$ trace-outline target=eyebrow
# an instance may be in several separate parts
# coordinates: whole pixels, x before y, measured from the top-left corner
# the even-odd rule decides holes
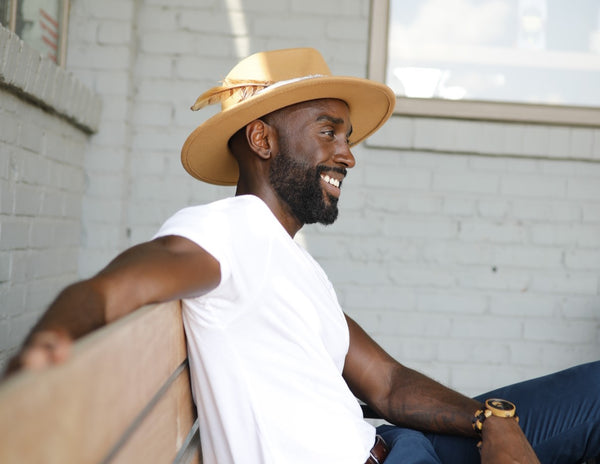
[[[322,115],[317,118],[317,121],[327,121],[333,124],[340,125],[344,124],[345,120],[341,118],[337,118],[327,115]],[[353,130],[353,126],[350,126],[350,128],[347,134],[348,137],[352,134]]]

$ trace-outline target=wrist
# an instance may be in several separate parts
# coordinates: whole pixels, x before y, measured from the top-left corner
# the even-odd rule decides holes
[[[516,406],[512,403],[506,400],[492,398],[486,400],[483,408],[476,411],[472,419],[472,425],[474,430],[481,436],[486,420],[493,417],[500,419],[512,419],[518,423],[518,417],[516,414]]]

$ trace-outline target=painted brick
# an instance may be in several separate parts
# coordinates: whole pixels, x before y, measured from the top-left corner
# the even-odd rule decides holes
[[[498,175],[484,174],[481,173],[475,176],[471,174],[441,173],[436,173],[433,178],[433,189],[436,191],[447,191],[473,193],[493,193],[498,191],[499,179]]]
[[[378,187],[382,185],[392,185],[397,188],[415,190],[428,190],[431,183],[431,173],[421,169],[403,169],[399,171],[395,171],[388,168],[376,166],[367,166],[365,169],[365,185]]]
[[[568,179],[567,194],[568,198],[571,198],[587,200],[596,200],[600,199],[600,182],[597,177],[593,179]]]
[[[417,310],[432,313],[437,312],[446,314],[459,312],[466,314],[483,314],[487,309],[487,297],[483,295],[471,294],[454,294],[445,292],[441,294],[437,293],[433,294],[429,293],[419,293],[418,297]]]
[[[523,226],[517,223],[503,222],[498,223],[486,222],[478,220],[469,220],[465,219],[460,221],[460,230],[458,234],[461,240],[482,242],[503,243],[507,244],[514,243],[523,243],[526,241],[527,231]]]
[[[39,188],[24,184],[16,184],[15,208],[14,212],[18,215],[31,216],[38,215],[41,209],[43,191]]]
[[[558,324],[554,321],[540,320],[524,321],[524,334],[526,339],[535,340],[557,342],[568,344],[587,342],[592,341],[597,335],[597,330],[595,326],[586,321],[572,321],[566,320]]]
[[[595,295],[598,291],[598,279],[597,275],[586,273],[581,273],[572,272],[568,273],[546,273],[543,275],[535,274],[532,279],[532,282],[530,287],[532,291],[550,293],[564,294]]]
[[[498,265],[511,266],[529,268],[556,269],[562,267],[563,257],[563,252],[561,248],[534,247],[529,245],[527,246],[507,246],[496,249],[495,258],[494,262]]]
[[[569,146],[568,156],[579,159],[592,157],[593,150],[594,136],[592,129],[584,128],[572,128]]]
[[[541,178],[538,176],[513,176],[502,178],[500,188],[502,193],[510,195],[516,195],[526,197],[537,197],[564,198],[566,194],[566,188],[567,184],[565,179],[557,178]]]
[[[2,241],[2,245],[4,249],[26,249],[29,245],[29,232],[30,224],[28,221],[21,219],[10,219],[4,220],[3,218],[0,231],[0,238]]]
[[[522,316],[533,317],[552,318],[558,313],[560,304],[555,297],[543,294],[534,294],[521,292],[517,294],[509,293],[503,293],[493,294],[490,298],[489,308],[491,314],[507,317],[524,317]]]
[[[600,222],[600,203],[585,203],[581,205],[583,220],[585,222]]]

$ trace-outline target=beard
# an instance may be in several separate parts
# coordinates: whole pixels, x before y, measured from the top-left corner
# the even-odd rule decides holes
[[[325,172],[338,172],[346,175],[346,169],[333,167],[319,166],[311,166],[307,163],[290,156],[285,150],[281,150],[275,157],[272,162],[269,175],[271,184],[279,196],[290,208],[295,217],[303,224],[320,223],[326,225],[332,224],[336,220],[338,215],[337,198],[323,191],[321,184],[321,174]]]

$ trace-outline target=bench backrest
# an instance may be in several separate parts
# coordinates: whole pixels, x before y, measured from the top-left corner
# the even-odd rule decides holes
[[[185,338],[182,325],[180,303],[175,301],[143,308],[126,317],[83,338],[76,343],[71,358],[64,364],[37,372],[21,372],[0,384],[0,462],[4,464],[15,463],[151,463],[201,463],[197,422],[190,387]]]

